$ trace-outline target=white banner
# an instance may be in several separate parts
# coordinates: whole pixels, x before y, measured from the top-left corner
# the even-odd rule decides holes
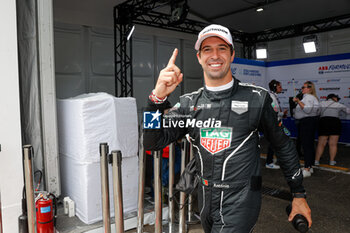
[[[287,61],[283,63],[275,62],[267,63],[267,84],[270,80],[275,79],[281,82],[283,89],[283,93],[279,95],[282,107],[283,108],[288,108],[288,97],[294,96],[293,85],[293,78],[294,80],[294,85],[297,94],[300,91],[305,81],[312,81],[315,85],[317,95],[320,101],[326,100],[327,95],[333,93],[337,95],[342,99],[338,102],[350,107],[350,59],[339,60],[333,61],[315,62],[311,59],[297,59],[301,61],[305,60],[309,63],[291,64],[287,65]],[[350,119],[350,115],[341,115],[341,119]],[[292,60],[291,63],[296,62],[296,60]],[[325,59],[329,56],[325,57]]]
[[[233,75],[239,80],[244,83],[249,83],[266,88],[267,87],[266,82],[267,78],[266,77],[266,70],[267,70],[265,62],[248,60],[247,59],[235,58],[233,63],[231,65],[231,70]]]

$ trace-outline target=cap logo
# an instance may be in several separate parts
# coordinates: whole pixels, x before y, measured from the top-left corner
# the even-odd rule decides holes
[[[218,31],[223,32],[227,34],[229,33],[225,30],[218,28],[209,28],[209,29],[203,32],[202,34],[205,34],[211,31]]]
[[[207,38],[215,36],[220,38],[226,42],[228,44],[232,46],[233,49],[233,46],[234,48],[231,34],[228,28],[218,25],[212,24],[203,29],[198,35],[198,38],[195,45],[195,49],[198,51],[200,50],[201,42]]]

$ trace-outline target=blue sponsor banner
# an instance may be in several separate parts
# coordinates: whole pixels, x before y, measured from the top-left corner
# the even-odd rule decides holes
[[[277,61],[270,62],[266,62],[266,67],[282,66],[289,65],[301,64],[312,63],[323,62],[330,61],[334,61],[341,60],[350,59],[350,53],[344,53],[346,54],[342,54],[330,55],[322,56],[307,58],[294,59]]]
[[[343,54],[330,55],[307,58],[292,59],[286,60],[268,62],[262,61],[243,59],[245,58],[235,58],[233,62],[231,63],[235,64],[248,65],[264,67],[269,67],[280,66],[291,65],[300,64],[313,63],[331,61],[350,59],[350,53],[345,53]]]
[[[344,143],[350,143],[350,135],[347,133],[350,132],[350,120],[341,120],[341,125],[342,129],[341,134],[339,140],[339,142]],[[291,135],[291,137],[295,138],[298,135],[297,130],[295,123],[295,119],[290,117],[283,119],[283,123],[286,128],[290,131]],[[316,134],[315,139],[318,139],[318,135],[317,136]]]
[[[236,57],[232,63],[234,64],[247,65],[258,66],[262,67],[266,67],[266,62],[264,61],[248,60],[250,59],[238,58]]]

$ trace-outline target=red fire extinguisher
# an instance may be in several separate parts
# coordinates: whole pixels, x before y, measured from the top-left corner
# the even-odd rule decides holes
[[[36,213],[37,229],[37,233],[54,233],[55,231],[55,219],[57,211],[56,202],[56,197],[52,194],[51,193],[47,194],[39,193],[39,194],[36,199],[35,203],[36,207]]]

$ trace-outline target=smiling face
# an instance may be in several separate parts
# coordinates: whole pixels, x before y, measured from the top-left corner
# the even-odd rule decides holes
[[[211,86],[217,86],[225,84],[232,80],[232,76],[230,66],[234,58],[234,51],[231,56],[231,49],[229,45],[223,40],[218,37],[209,37],[202,42],[200,50],[197,55],[198,60],[202,67],[204,72],[204,76],[206,85]]]

